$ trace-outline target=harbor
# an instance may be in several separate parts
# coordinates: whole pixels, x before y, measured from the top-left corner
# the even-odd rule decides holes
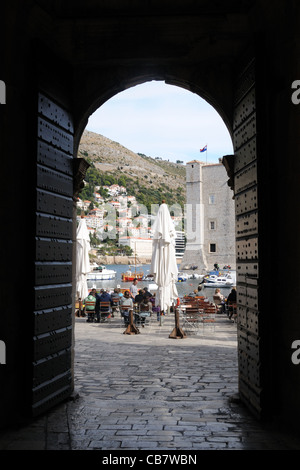
[[[102,280],[88,280],[88,289],[96,288],[97,292],[101,289],[106,289],[112,292],[114,288],[118,287],[122,289],[129,289],[133,281],[122,281],[122,274],[128,270],[126,265],[106,265],[107,270],[115,271],[115,275],[114,279]],[[202,294],[210,300],[213,300],[214,289],[205,283],[201,282],[201,278],[188,277],[185,281],[179,281],[176,283],[179,299],[194,292],[198,287],[200,283],[202,288]],[[144,275],[142,279],[138,281],[138,288],[147,287],[150,292],[155,292],[156,286],[152,280],[146,280],[145,277],[150,275],[150,264],[146,264],[138,267],[138,272],[142,271]],[[221,293],[226,297],[230,292],[231,286],[227,287],[220,287]]]

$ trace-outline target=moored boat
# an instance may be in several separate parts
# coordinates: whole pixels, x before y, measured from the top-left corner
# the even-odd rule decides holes
[[[87,274],[87,280],[90,281],[113,280],[116,276],[116,271],[107,269],[105,265],[101,265],[99,266],[95,266],[91,272]]]
[[[178,272],[178,275],[177,282],[183,282],[187,281],[190,277],[189,275],[181,272]]]
[[[122,273],[122,281],[125,282],[131,282],[135,279],[142,280],[144,276],[144,273],[141,271],[137,272],[136,270],[132,271],[129,266],[129,268],[126,272]]]
[[[153,281],[154,279],[154,275],[152,274],[148,274],[144,275],[142,280],[145,281]]]
[[[204,277],[204,286],[207,287],[232,287],[236,285],[236,273],[232,271],[231,272],[223,273],[211,273],[208,275]]]

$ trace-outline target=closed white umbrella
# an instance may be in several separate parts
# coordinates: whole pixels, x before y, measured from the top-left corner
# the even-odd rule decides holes
[[[78,298],[85,299],[88,295],[87,277],[87,273],[91,270],[89,259],[90,241],[89,234],[86,223],[85,219],[82,217],[79,222],[77,229],[76,238],[76,290]]]
[[[154,275],[154,281],[158,287],[156,295],[156,305],[160,306],[161,311],[165,311],[178,299],[178,294],[176,286],[176,282],[178,278],[178,269],[176,261],[175,244],[176,233],[173,221],[172,221],[167,204],[163,202],[160,206],[153,226],[153,244],[151,266],[150,272]]]

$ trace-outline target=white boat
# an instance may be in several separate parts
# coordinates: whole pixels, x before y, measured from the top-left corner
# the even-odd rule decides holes
[[[182,272],[178,272],[178,277],[177,281],[180,282],[184,282],[188,280],[191,276],[187,274]]]
[[[205,275],[204,274],[200,274],[194,273],[190,276],[190,279],[199,279],[201,281],[203,280]]]
[[[110,280],[115,278],[116,276],[116,271],[112,270],[106,269],[106,266],[102,265],[98,266],[99,265],[95,266],[91,272],[87,274],[87,280],[89,281],[93,281]]]
[[[148,275],[144,275],[142,279],[144,281],[153,281],[154,279],[154,275],[152,274],[146,274]]]
[[[204,286],[207,287],[232,287],[236,285],[236,273],[234,272],[227,272],[229,273],[224,273],[219,275],[217,274],[211,274],[206,277],[204,277]]]

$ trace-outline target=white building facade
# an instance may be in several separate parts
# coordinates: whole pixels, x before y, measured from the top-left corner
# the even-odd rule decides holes
[[[131,236],[133,237],[125,236],[120,236],[119,239],[119,245],[126,245],[130,247],[133,251],[133,254],[139,257],[147,258],[151,258],[152,254],[152,243],[153,243],[152,239],[148,238],[144,238],[136,236],[137,237]]]
[[[233,197],[233,192],[229,187],[227,183],[228,177],[225,168],[221,163],[217,164],[208,164],[195,160],[186,164],[186,195],[187,201],[185,215],[186,249],[181,264],[181,269],[190,265],[197,265],[199,272],[212,269],[215,263],[219,263],[220,268],[229,265],[235,270],[235,209]]]

